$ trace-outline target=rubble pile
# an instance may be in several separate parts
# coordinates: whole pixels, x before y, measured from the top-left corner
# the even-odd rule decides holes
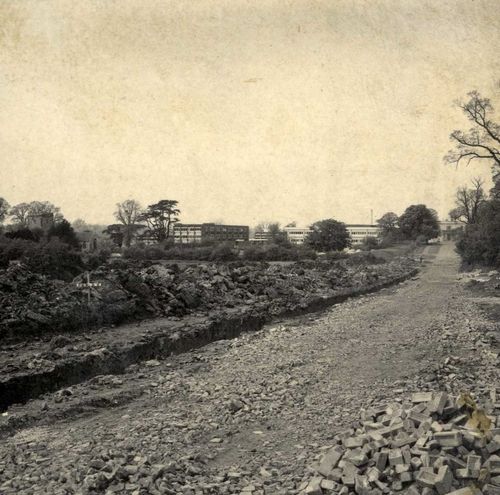
[[[316,297],[332,297],[340,291],[358,289],[384,283],[406,275],[413,270],[411,260],[401,259],[385,263],[351,263],[347,260],[333,261],[299,262],[291,264],[244,263],[238,262],[226,264],[167,265],[157,264],[116,268],[104,266],[90,273],[90,287],[86,286],[87,276],[82,274],[69,283],[49,279],[42,275],[33,274],[24,266],[13,266],[0,272],[0,305],[3,310],[0,316],[0,339],[22,333],[34,335],[47,331],[62,331],[152,317],[180,317],[191,313],[242,306],[247,306],[268,314],[276,314],[305,307]]]
[[[3,337],[15,335],[16,331],[27,330],[36,330],[59,324],[66,327],[71,328],[71,323],[77,310],[82,304],[82,298],[77,294],[67,290],[68,286],[66,282],[51,279],[43,275],[31,272],[25,265],[13,265],[4,270],[0,270],[0,322],[0,341]]]
[[[299,487],[301,495],[319,495],[333,493],[344,495],[355,493],[359,495],[382,494],[401,492],[413,495],[444,495],[452,493],[456,495],[496,495],[500,494],[500,405],[497,401],[496,393],[493,389],[484,411],[478,408],[468,393],[455,398],[444,392],[419,392],[412,395],[411,404],[394,403],[389,406],[362,410],[360,421],[350,429],[340,433],[334,437],[336,444],[330,447],[316,467],[316,475]]]

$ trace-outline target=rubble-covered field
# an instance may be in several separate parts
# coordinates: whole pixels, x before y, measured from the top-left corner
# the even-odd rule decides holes
[[[30,272],[23,266],[13,266],[0,271],[0,341],[44,336],[49,333],[86,329],[98,326],[154,317],[178,317],[197,312],[239,306],[255,307],[272,315],[306,306],[311,299],[318,296],[328,297],[340,291],[367,287],[402,276],[413,269],[412,261],[403,258],[385,263],[376,262],[370,257],[352,260],[301,262],[289,264],[245,263],[183,265],[133,264],[116,267],[104,266],[90,273],[91,288],[86,287],[87,278],[84,273],[69,284]]]
[[[286,319],[231,340],[221,340],[190,352],[130,365],[122,375],[107,374],[45,395],[24,405],[11,406],[0,418],[0,494],[27,494],[240,495],[414,494],[443,495],[460,490],[459,495],[496,495],[499,489],[498,456],[500,365],[497,345],[500,327],[480,310],[467,282],[458,280],[458,260],[450,246],[443,246],[433,262],[425,265],[420,275],[399,285],[338,305],[323,313]]]

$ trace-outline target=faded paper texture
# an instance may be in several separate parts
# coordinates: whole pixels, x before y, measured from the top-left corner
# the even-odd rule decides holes
[[[183,222],[221,221],[249,225],[268,219],[305,225],[322,218],[368,223],[372,209],[376,219],[388,210],[401,214],[409,204],[424,203],[437,210],[442,219],[453,206],[454,190],[474,176],[491,177],[487,164],[476,163],[456,169],[443,163],[443,157],[452,146],[448,136],[454,128],[468,129],[468,123],[453,102],[475,89],[500,104],[500,2],[496,0],[244,1],[90,0],[1,0],[0,5],[0,106],[2,165],[0,169],[1,194],[12,204],[44,199],[58,205],[70,222],[80,217],[91,223],[111,224],[116,203],[131,197],[146,205],[165,198],[178,200]]]

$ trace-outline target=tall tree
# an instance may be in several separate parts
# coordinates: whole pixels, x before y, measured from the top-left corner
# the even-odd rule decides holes
[[[393,212],[386,212],[381,218],[377,220],[377,223],[381,229],[383,234],[393,233],[398,230],[398,222],[399,218],[397,214]]]
[[[137,229],[137,223],[142,212],[142,207],[136,200],[128,199],[116,205],[117,209],[114,213],[116,219],[124,226],[123,233],[125,246],[129,247],[136,229]]]
[[[14,223],[20,226],[27,226],[27,218],[30,211],[30,204],[23,202],[13,206],[10,210],[9,214],[12,218]]]
[[[270,238],[271,241],[275,243],[284,243],[286,240],[286,234],[281,228],[279,223],[277,222],[273,222],[268,225],[268,229]]]
[[[4,198],[0,197],[0,225],[2,224],[7,216],[10,209],[10,206],[8,202]]]
[[[111,224],[106,227],[101,233],[109,235],[111,241],[118,247],[122,247],[123,243],[124,235],[124,226],[121,224]]]
[[[324,220],[318,221],[311,225],[311,232],[308,236],[306,242],[313,248],[319,251],[339,251],[351,246],[351,240],[345,224],[333,219],[326,219]]]
[[[79,248],[79,243],[76,234],[71,225],[67,220],[63,218],[62,220],[56,223],[49,229],[48,234],[48,239],[54,238],[54,237],[58,239],[62,242],[71,246],[75,248]]]
[[[483,188],[484,181],[479,178],[474,178],[472,181],[472,189],[465,186],[458,188],[456,192],[455,203],[456,207],[450,211],[449,215],[452,220],[457,220],[467,224],[477,223],[479,210],[482,204],[486,201],[487,197]]]
[[[22,202],[16,205],[11,208],[9,214],[12,218],[15,224],[22,226],[27,226],[27,220],[30,215],[53,214],[55,223],[62,221],[63,217],[60,211],[60,208],[47,201],[33,201],[29,203]]]
[[[456,245],[459,253],[464,261],[473,265],[478,264],[482,265],[500,267],[500,200],[492,198],[492,199],[481,204],[478,214],[476,222],[472,223],[466,225],[464,235],[460,236]]]
[[[89,226],[83,219],[79,218],[75,220],[74,220],[71,225],[76,232],[82,232],[89,229]]]
[[[171,229],[175,223],[179,221],[178,216],[181,213],[177,206],[179,201],[173,200],[160,200],[159,202],[149,206],[138,218],[138,221],[142,221],[146,222],[153,236],[160,242],[168,239],[171,234]]]
[[[411,240],[416,240],[419,236],[423,236],[427,240],[438,237],[440,231],[436,212],[422,204],[409,206],[399,218],[400,231],[404,238]]]
[[[467,131],[455,130],[451,133],[450,138],[453,142],[455,146],[445,157],[445,162],[458,165],[462,162],[468,164],[474,160],[486,161],[492,165],[494,182],[500,179],[500,126],[490,118],[494,110],[490,100],[482,97],[477,91],[473,91],[467,94],[469,98],[466,102],[458,101],[457,105],[463,112],[473,126]]]
[[[29,210],[28,215],[54,214],[54,223],[62,222],[64,220],[63,216],[60,211],[60,208],[47,201],[32,201],[29,205]]]

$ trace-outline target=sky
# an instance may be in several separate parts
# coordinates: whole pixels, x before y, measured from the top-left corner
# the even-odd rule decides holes
[[[145,206],[161,199],[177,199],[183,222],[221,221],[252,226],[264,220],[305,225],[327,217],[350,223],[368,223],[389,210],[401,214],[408,205],[422,203],[437,210],[442,219],[453,206],[454,191],[475,176],[490,177],[490,168],[485,162],[457,168],[444,164],[443,157],[451,146],[449,132],[470,127],[454,102],[473,89],[492,99],[500,114],[500,9],[499,0],[187,0],[1,0],[0,5],[0,194],[12,205],[25,201],[46,200],[58,205],[70,222],[81,217],[89,223],[112,223],[116,203],[132,197]]]

